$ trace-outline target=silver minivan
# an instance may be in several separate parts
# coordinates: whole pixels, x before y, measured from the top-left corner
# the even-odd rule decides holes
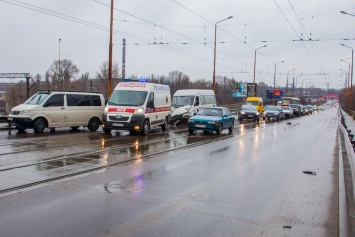
[[[16,126],[19,131],[23,131],[28,128],[33,128],[35,133],[43,133],[46,128],[52,129],[62,127],[70,127],[74,130],[78,129],[81,126],[86,127],[91,131],[96,131],[102,123],[102,118],[105,107],[104,95],[98,93],[84,92],[75,92],[53,91],[47,90],[49,91],[39,91],[22,104],[19,105],[13,108],[8,116],[8,122]]]

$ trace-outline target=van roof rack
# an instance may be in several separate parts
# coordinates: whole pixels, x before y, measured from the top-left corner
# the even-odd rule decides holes
[[[69,92],[84,93],[98,93],[100,92],[86,91],[72,91],[56,90],[37,90],[37,93],[49,93],[49,94],[53,92]]]

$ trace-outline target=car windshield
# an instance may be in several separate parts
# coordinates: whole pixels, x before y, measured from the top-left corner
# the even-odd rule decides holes
[[[42,103],[49,95],[49,94],[45,93],[47,94],[42,93],[38,93],[36,94],[31,97],[26,101],[23,103],[25,104],[38,105]]]
[[[256,107],[250,104],[244,104],[246,105],[242,105],[241,109],[244,110],[253,110],[257,111]]]
[[[120,90],[114,90],[108,101],[108,105],[128,106],[142,106],[145,102],[148,92],[146,91],[138,91]]]
[[[246,104],[254,105],[254,106],[258,105],[258,101],[247,101]]]
[[[276,106],[270,106],[266,109],[268,110],[275,111],[279,111],[280,109],[280,107]]]
[[[223,113],[222,109],[208,108],[202,108],[197,114],[197,115],[208,116],[215,116],[222,117]]]
[[[194,97],[196,96],[175,96],[172,98],[172,102],[171,105],[174,106],[178,106],[193,105]]]

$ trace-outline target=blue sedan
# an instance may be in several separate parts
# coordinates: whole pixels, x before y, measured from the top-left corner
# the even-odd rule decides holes
[[[232,114],[228,108],[222,107],[202,107],[197,114],[189,118],[187,123],[188,125],[188,129],[189,133],[194,133],[195,130],[203,130],[206,135],[210,132],[215,131],[219,134],[225,129],[229,129],[230,132],[233,132],[234,122],[235,122],[235,118]]]

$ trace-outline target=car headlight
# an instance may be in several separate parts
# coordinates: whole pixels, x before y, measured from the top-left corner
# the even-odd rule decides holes
[[[108,107],[105,107],[104,112],[104,113],[108,113]]]
[[[260,115],[259,111],[258,113],[257,111],[256,115]]]
[[[244,111],[240,113],[244,115],[246,113]]]
[[[275,115],[279,115],[279,112],[275,112]]]
[[[188,119],[187,123],[194,123],[194,121],[189,119]]]
[[[32,113],[32,111],[30,110],[25,110],[20,113],[23,115],[31,115]]]
[[[143,114],[144,113],[144,109],[141,107],[139,107],[135,109],[135,113],[139,114]]]

